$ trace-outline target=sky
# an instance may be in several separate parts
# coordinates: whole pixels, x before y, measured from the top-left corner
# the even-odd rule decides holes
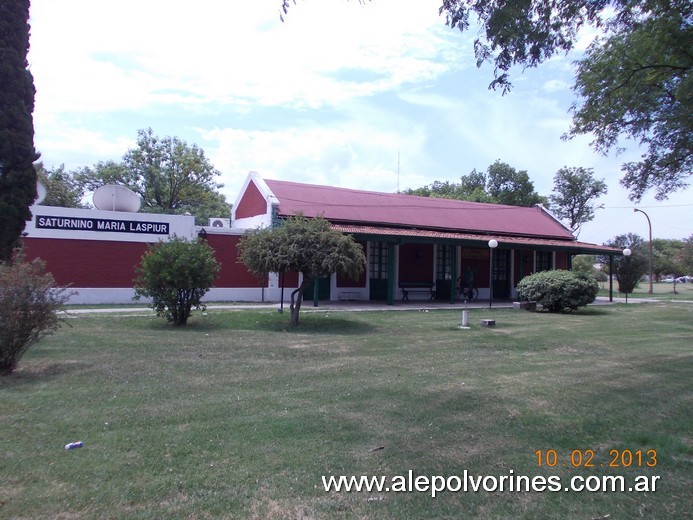
[[[622,162],[637,160],[643,152],[636,143],[624,142],[624,153],[605,156],[591,150],[589,134],[566,141],[560,137],[570,129],[574,63],[595,33],[585,29],[575,51],[555,57],[538,68],[512,71],[513,90],[505,95],[487,88],[493,77],[492,63],[477,68],[473,52],[475,25],[467,34],[448,27],[438,11],[441,0],[375,0],[363,4],[355,0],[298,0],[281,22],[279,0],[233,2],[226,0],[121,0],[115,3],[86,0],[32,0],[29,63],[37,91],[34,115],[35,146],[48,169],[64,164],[68,171],[108,160],[118,161],[136,144],[137,130],[151,128],[156,136],[171,136],[199,146],[220,174],[221,191],[233,204],[249,171],[255,171],[265,178],[386,192],[422,187],[437,180],[456,182],[474,169],[485,171],[496,159],[528,173],[540,196],[552,193],[554,175],[563,166],[592,168],[596,177],[605,180],[609,189],[594,220],[582,227],[578,240],[600,244],[629,231],[648,238],[648,224],[619,183]],[[693,234],[693,207],[690,189],[659,202],[649,193],[638,206],[651,218],[653,238],[684,238]]]

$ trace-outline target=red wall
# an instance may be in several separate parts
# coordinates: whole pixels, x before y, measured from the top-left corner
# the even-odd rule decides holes
[[[366,287],[366,266],[364,266],[364,270],[359,277],[355,280],[351,278],[341,275],[337,273],[336,281],[337,283],[337,287],[341,288],[343,287],[352,288],[359,287],[361,288]],[[357,241],[358,244],[360,244],[365,254],[367,248],[367,242]]]
[[[561,269],[566,270],[568,267],[567,257],[567,253],[563,252],[556,252],[555,257],[555,269]]]
[[[434,249],[432,244],[402,244],[399,249],[399,282],[433,282],[433,261]]]
[[[238,256],[238,244],[242,236],[234,235],[217,235],[209,234],[206,241],[215,253],[215,257],[221,264],[221,269],[214,283],[214,287],[239,287],[243,288],[252,287],[263,287],[267,285],[267,277],[260,277],[248,271],[244,264],[240,263]]]
[[[474,273],[474,286],[478,288],[485,287],[489,287],[489,248],[463,248],[461,254],[461,267],[459,275],[463,274],[466,270],[468,265]]]
[[[248,185],[244,193],[235,210],[235,218],[245,218],[268,213],[267,212],[267,202],[252,180]]]
[[[23,241],[26,255],[28,260],[39,257],[45,261],[47,270],[52,273],[58,286],[70,285],[74,287],[93,288],[132,288],[135,275],[135,268],[140,262],[140,258],[147,248],[147,243],[88,240],[80,240],[37,238],[26,237]]]
[[[46,263],[47,271],[52,273],[58,285],[68,285],[85,288],[132,288],[135,275],[135,269],[147,247],[147,243],[86,240],[52,239],[33,239],[28,237],[24,239],[24,248],[28,261],[40,256]],[[241,236],[215,235],[209,234],[206,240],[214,251],[216,259],[221,263],[221,269],[214,283],[215,287],[230,287],[251,288],[267,286],[267,277],[261,278],[249,272],[244,265],[238,262],[238,243]]]
[[[515,253],[514,280],[516,284],[524,277],[532,274],[534,265],[533,262],[533,251],[529,250],[516,250]],[[519,276],[521,272],[523,276]],[[522,263],[522,270],[520,267]]]

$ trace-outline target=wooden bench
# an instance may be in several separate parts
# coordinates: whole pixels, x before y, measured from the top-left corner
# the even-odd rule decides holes
[[[431,282],[400,282],[399,287],[402,291],[403,296],[401,301],[409,301],[409,292],[430,292],[430,300],[434,300],[436,298],[435,283]]]

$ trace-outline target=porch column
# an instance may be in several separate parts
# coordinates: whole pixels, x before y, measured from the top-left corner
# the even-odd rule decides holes
[[[452,249],[451,260],[450,258],[451,264],[450,297],[450,303],[455,304],[456,283],[458,275],[457,274],[457,245],[453,245],[451,249]]]
[[[388,272],[387,295],[387,305],[393,305],[394,284],[395,262],[395,244],[391,242],[387,243],[388,251]]]
[[[613,255],[609,255],[609,301],[613,303]]]

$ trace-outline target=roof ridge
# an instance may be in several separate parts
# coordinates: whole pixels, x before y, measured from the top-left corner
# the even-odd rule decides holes
[[[532,210],[536,210],[536,206],[516,206],[505,204],[471,201],[460,199],[440,197],[432,197],[419,195],[399,193],[391,193],[378,191],[339,187],[324,185],[272,179],[265,179],[265,181],[271,189],[271,184],[275,183],[294,186],[302,186],[333,191],[341,191],[379,196],[383,197],[402,198],[433,201],[447,203],[454,205],[476,205],[488,209],[493,208],[497,209],[504,208],[515,210],[521,209]]]

